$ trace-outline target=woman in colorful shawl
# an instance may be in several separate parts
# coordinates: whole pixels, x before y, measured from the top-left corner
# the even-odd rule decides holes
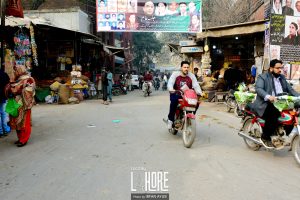
[[[35,80],[30,76],[26,70],[25,66],[18,66],[14,68],[16,81],[10,83],[6,89],[6,93],[8,97],[13,97],[17,103],[21,105],[18,110],[18,116],[14,117],[10,116],[10,124],[12,128],[16,130],[18,138],[18,140],[14,143],[19,147],[26,145],[30,137],[31,131],[31,109],[34,103],[35,85]]]

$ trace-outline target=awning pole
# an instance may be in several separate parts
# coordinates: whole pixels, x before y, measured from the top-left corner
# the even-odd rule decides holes
[[[1,33],[1,38],[0,43],[1,41],[1,47],[0,51],[1,57],[0,69],[4,69],[5,68],[4,55],[4,37],[5,29],[4,31],[5,27],[5,14],[6,4],[6,0],[1,0],[1,25],[0,29]]]

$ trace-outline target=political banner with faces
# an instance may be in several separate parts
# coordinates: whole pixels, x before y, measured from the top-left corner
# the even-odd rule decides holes
[[[128,31],[133,32],[189,32],[194,33],[202,31],[202,0],[182,0],[184,1],[168,0],[163,1],[159,0],[146,1],[148,0],[96,0],[97,32],[105,31],[124,32]]]
[[[270,43],[270,47],[269,56],[270,60],[275,59],[281,59],[284,63],[284,68],[283,72],[287,79],[297,79],[300,62],[300,14],[300,0],[271,0],[270,30],[270,37],[269,41]]]

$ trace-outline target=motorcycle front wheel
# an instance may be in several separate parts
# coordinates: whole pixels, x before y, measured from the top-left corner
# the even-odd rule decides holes
[[[297,163],[300,165],[300,138],[298,134],[294,139],[292,145],[292,149],[294,157]]]
[[[262,134],[262,130],[261,126],[257,123],[252,124],[252,118],[248,117],[249,118],[246,118],[243,124],[243,131],[245,134],[255,138],[258,139],[260,138]],[[255,151],[259,150],[261,146],[262,145],[257,144],[249,139],[243,138],[245,143],[247,146],[249,148]]]
[[[183,141],[183,143],[186,148],[190,148],[192,145],[194,141],[196,134],[196,126],[195,119],[187,118],[185,123],[184,126],[182,133]]]

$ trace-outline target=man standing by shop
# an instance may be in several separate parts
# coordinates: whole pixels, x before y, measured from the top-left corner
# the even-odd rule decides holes
[[[110,70],[109,68],[107,71],[107,79],[108,83],[107,90],[108,97],[110,102],[112,102],[112,91],[113,79],[113,75]]]
[[[108,84],[107,73],[106,68],[103,68],[101,76],[102,85],[103,99],[103,103],[104,105],[108,105],[109,103],[107,101],[107,92]]]
[[[7,124],[7,119],[8,117],[6,111],[5,113],[6,101],[7,100],[5,96],[5,87],[9,82],[9,77],[1,68],[0,70],[0,137],[6,136],[9,131],[10,131],[10,127]]]
[[[257,93],[257,96],[253,106],[254,109],[258,114],[261,117],[265,120],[265,124],[263,128],[263,133],[261,137],[262,142],[267,146],[272,147],[271,138],[278,126],[278,117],[280,117],[280,113],[273,104],[274,101],[276,101],[276,96],[279,94],[283,93],[283,92],[293,96],[299,96],[300,94],[295,91],[286,80],[283,74],[281,74],[282,66],[282,61],[275,59],[270,61],[270,66],[269,71],[263,74],[261,74],[257,77],[256,86],[255,88]]]

